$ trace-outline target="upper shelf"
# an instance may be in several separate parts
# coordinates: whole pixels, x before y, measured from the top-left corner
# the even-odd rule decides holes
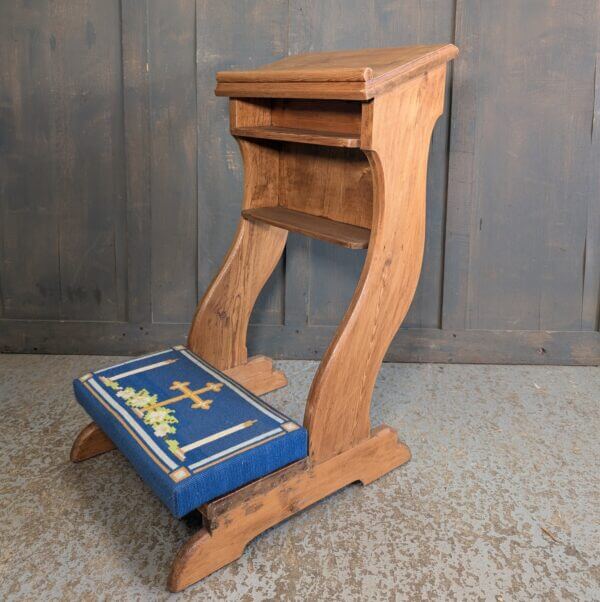
[[[349,148],[358,148],[360,145],[360,136],[349,133],[345,134],[295,128],[271,126],[257,126],[253,127],[236,127],[231,129],[231,133],[236,136],[252,138],[286,141],[307,144]]]
[[[452,44],[354,50],[314,53],[291,56],[253,70],[218,72],[216,94],[220,96],[368,100],[394,86],[402,83],[451,60],[458,54],[458,49]]]

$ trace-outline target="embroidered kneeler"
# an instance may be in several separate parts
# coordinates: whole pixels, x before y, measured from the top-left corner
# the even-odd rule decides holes
[[[214,499],[306,456],[307,452],[307,431],[185,348],[175,347],[86,375],[73,381],[76,398],[94,421],[128,459],[139,474],[177,518]]]

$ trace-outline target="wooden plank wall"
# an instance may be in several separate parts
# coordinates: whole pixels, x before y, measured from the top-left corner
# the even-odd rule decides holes
[[[428,227],[423,275],[407,320],[388,353],[389,360],[412,361],[600,364],[600,6],[596,0],[571,0],[568,4],[546,0],[318,0],[92,0],[82,3],[32,1],[0,4],[0,349],[4,351],[131,354],[183,341],[197,299],[217,270],[237,225],[243,173],[238,148],[227,128],[227,101],[213,96],[215,70],[251,67],[294,53],[336,49],[455,41],[462,53],[448,76],[446,109],[433,134],[428,186]],[[251,323],[250,350],[280,357],[319,358],[347,307],[365,255],[291,234],[285,256],[261,295]]]

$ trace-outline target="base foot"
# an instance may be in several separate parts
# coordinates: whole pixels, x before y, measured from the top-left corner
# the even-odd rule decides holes
[[[115,449],[115,445],[93,421],[88,425],[79,433],[74,442],[70,454],[70,460],[73,462],[80,462],[91,458],[101,454]]]
[[[301,460],[235,491],[204,506],[200,510],[205,520],[206,526],[183,545],[173,564],[168,581],[168,589],[174,592],[182,590],[240,557],[246,545],[259,534],[294,514],[353,482],[369,483],[410,459],[410,452],[407,446],[398,441],[396,431],[384,425],[373,431],[370,437],[352,448],[319,464],[311,464],[308,459]]]
[[[187,541],[180,549],[172,565],[167,584],[169,591],[174,592],[181,591],[190,585],[241,557],[247,543],[238,541],[227,532],[223,531],[211,533],[206,528],[202,528]]]
[[[287,379],[284,373],[273,368],[273,359],[260,355],[249,358],[247,363],[224,371],[224,374],[256,395],[259,396],[280,388],[285,387],[288,383]]]

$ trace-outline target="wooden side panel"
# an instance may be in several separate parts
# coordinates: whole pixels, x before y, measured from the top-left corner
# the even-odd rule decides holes
[[[246,339],[250,317],[259,293],[276,266],[283,252],[287,237],[287,231],[264,223],[256,223],[241,218],[235,239],[225,259],[222,267],[199,304],[188,337],[188,348],[220,370],[227,370],[246,363],[248,357]]]
[[[389,345],[407,313],[418,284],[424,250],[426,227],[425,207],[427,176],[427,163],[432,130],[444,107],[443,97],[446,78],[446,66],[442,65],[377,98],[370,107],[372,120],[363,136],[363,145],[373,171],[375,193],[372,232],[364,267],[350,305],[321,363],[311,387],[307,403],[304,423],[309,433],[310,457],[317,462],[351,447],[368,436],[371,397],[379,369]],[[398,161],[398,155],[406,148],[413,150]],[[398,113],[404,116],[404,120],[395,119]]]
[[[454,1],[448,0],[439,2],[411,0],[402,3],[390,0],[367,3],[357,0],[331,0],[324,2],[313,2],[309,0],[291,0],[290,5],[290,53],[351,48],[453,42]],[[441,309],[443,276],[442,272],[447,168],[447,145],[449,126],[449,107],[451,100],[448,77],[446,111],[438,122],[434,131],[430,154],[427,197],[427,232],[425,258],[420,283],[410,311],[404,323],[404,327],[438,327]],[[349,303],[361,270],[364,254],[352,252],[315,241],[295,245],[291,238],[287,253],[304,272],[292,275],[297,287],[303,286],[310,291],[305,308],[310,307],[306,320],[311,324],[332,325],[339,323]],[[310,252],[310,259],[301,259],[298,255]],[[297,315],[299,310],[291,307],[292,315]],[[296,303],[297,293],[289,302]]]
[[[194,0],[174,0],[166,3],[159,0],[151,0],[148,4],[149,86],[150,104],[150,148],[138,152],[150,152],[150,205],[152,225],[147,242],[151,247],[152,311],[154,322],[188,322],[193,314],[197,299],[197,163],[195,55],[196,49]]]
[[[286,0],[248,0],[241,5],[237,0],[224,0],[216,3],[210,0],[197,0],[197,65],[198,181],[199,232],[198,245],[199,293],[204,292],[216,273],[234,236],[240,216],[243,172],[240,154],[236,141],[229,133],[228,99],[214,97],[215,72],[240,66],[251,68],[287,55],[287,30],[288,8]],[[283,263],[281,263],[261,293],[252,318],[252,322],[277,323],[283,322]]]
[[[597,108],[594,86],[599,37],[600,5],[592,0],[571,1],[568,11],[559,3],[509,1],[501,4],[459,0],[457,7],[457,43],[463,51],[456,68],[451,155],[444,300],[444,328],[512,330],[577,330],[596,327],[598,307],[598,254],[600,198],[600,156],[594,132],[594,112]],[[583,303],[586,293],[596,301]],[[587,266],[596,265],[593,274]]]
[[[124,317],[126,305],[124,156],[120,43],[120,11],[118,2],[84,3],[74,10],[70,1],[59,1],[51,3],[1,3],[0,14],[0,171],[1,286],[3,293],[3,316],[7,318],[116,320]]]

